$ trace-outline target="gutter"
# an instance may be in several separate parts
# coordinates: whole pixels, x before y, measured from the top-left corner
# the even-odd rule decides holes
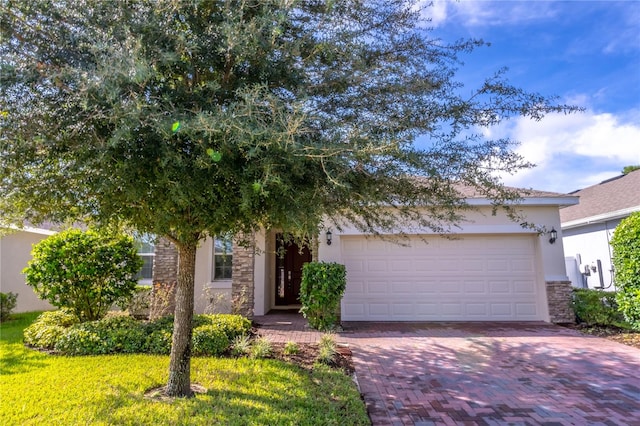
[[[561,223],[561,229],[570,229],[586,225],[606,222],[612,220],[624,218],[632,214],[632,213],[640,211],[640,205],[631,207],[615,211],[578,219]]]

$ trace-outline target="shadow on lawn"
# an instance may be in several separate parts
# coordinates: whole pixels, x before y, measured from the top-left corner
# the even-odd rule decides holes
[[[96,404],[97,410],[91,420],[108,424],[219,424],[232,425],[259,424],[279,425],[302,424],[340,424],[361,425],[368,424],[368,419],[362,406],[351,406],[353,398],[348,398],[339,390],[336,395],[331,394],[333,389],[322,373],[315,375],[299,368],[267,364],[259,375],[241,366],[242,372],[234,371],[233,367],[207,372],[201,370],[193,379],[205,387],[206,392],[187,399],[177,398],[165,401],[150,400],[141,393],[134,393],[121,386],[112,388],[114,392],[102,396],[100,402]],[[262,378],[265,374],[269,374],[269,381]],[[153,387],[162,385],[156,382]],[[357,397],[356,402],[361,403]]]

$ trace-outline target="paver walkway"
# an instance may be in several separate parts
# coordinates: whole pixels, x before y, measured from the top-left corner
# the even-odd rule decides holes
[[[640,350],[600,338],[586,336],[576,331],[544,323],[471,323],[389,324],[355,323],[346,325],[340,338],[350,344],[360,385],[373,425],[491,425],[495,424],[530,425],[640,425]]]
[[[358,382],[374,425],[636,425],[640,426],[640,350],[600,338],[587,336],[576,331],[544,323],[346,323],[337,340],[348,344],[352,351]],[[315,343],[322,334],[308,328],[304,319],[293,312],[253,318],[259,326],[258,332],[275,342],[296,341],[302,343]]]
[[[254,324],[257,328],[258,335],[266,337],[271,341],[275,343],[285,343],[289,341],[300,343],[314,343],[318,342],[323,333],[309,328],[307,321],[297,310],[284,310],[282,311],[271,311],[268,315],[260,316],[254,316],[253,319]]]

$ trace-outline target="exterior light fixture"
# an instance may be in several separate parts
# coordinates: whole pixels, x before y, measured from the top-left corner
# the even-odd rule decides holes
[[[550,239],[549,237],[549,242],[550,244],[554,244],[557,239],[557,232],[553,226],[551,230],[549,233]]]
[[[327,230],[326,233],[326,241],[327,245],[331,245],[332,243],[332,234],[331,230]]]

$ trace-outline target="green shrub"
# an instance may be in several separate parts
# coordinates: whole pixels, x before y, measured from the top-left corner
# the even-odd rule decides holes
[[[317,361],[323,364],[328,365],[332,363],[337,352],[335,340],[333,336],[329,334],[324,334],[321,338],[319,342],[319,349],[317,359]]]
[[[294,355],[298,353],[300,349],[298,344],[297,343],[292,341],[288,341],[287,343],[286,341],[283,351],[284,355]]]
[[[40,298],[48,300],[54,306],[70,309],[80,321],[90,321],[102,318],[114,303],[124,303],[131,298],[137,283],[136,276],[142,265],[142,260],[138,257],[133,238],[121,234],[105,233],[91,229],[85,232],[75,229],[71,229],[46,238],[35,245],[32,252],[33,258],[24,270],[26,281]]]
[[[115,353],[134,353],[144,351],[146,336],[143,324],[126,314],[118,315],[108,316],[100,320],[82,323],[71,326],[61,335],[55,346],[55,350],[61,353],[69,355],[91,355]]]
[[[0,292],[0,322],[5,321],[9,319],[12,312],[15,308],[17,303],[17,299],[18,295],[12,292],[4,293]]]
[[[99,320],[80,323],[74,315],[60,310],[41,314],[32,325],[25,330],[25,343],[31,346],[53,350],[66,355],[92,355],[118,353],[132,353],[169,354],[171,349],[173,326],[173,316],[160,318],[154,321],[143,321],[137,320],[126,313],[114,312]],[[250,321],[243,318],[229,315],[210,318],[198,316],[193,332],[193,354],[198,355],[220,355],[229,349],[231,340],[228,336],[239,330],[250,330]],[[236,340],[242,336],[235,336]]]
[[[55,347],[56,351],[66,355],[96,355],[109,353],[109,347],[99,334],[98,330],[88,321],[66,329],[56,342]]]
[[[591,289],[574,289],[573,302],[573,306],[578,322],[590,325],[614,325],[625,320],[619,311],[615,292]]]
[[[248,334],[251,329],[251,321],[243,316],[234,314],[205,314],[195,316],[194,321],[194,328],[201,325],[213,325],[219,327],[227,336],[231,340],[232,340],[239,336]]]
[[[620,222],[615,231],[611,241],[611,245],[613,250],[613,263],[615,270],[615,283],[618,290],[617,300],[619,307],[625,318],[635,329],[640,329],[640,212],[636,212]]]
[[[166,355],[170,354],[171,350],[172,342],[172,332],[165,330],[153,330],[147,337],[144,346],[146,353],[153,354],[162,355]]]
[[[192,338],[193,346],[192,350],[194,355],[210,355],[214,356],[223,354],[230,347],[230,340],[226,333],[217,325],[203,325],[194,329]]]
[[[136,319],[148,319],[150,311],[153,289],[151,286],[137,285],[130,300],[123,300],[119,306],[122,310],[127,312]]]
[[[245,334],[246,335],[240,335],[235,337],[232,341],[232,345],[231,349],[234,356],[241,356],[246,355],[250,353],[251,344],[251,340],[250,336]]]
[[[264,337],[260,337],[254,341],[250,348],[249,353],[250,357],[256,359],[260,359],[269,357],[272,353],[272,344],[268,339]]]
[[[63,310],[52,311],[44,312],[29,326],[24,331],[24,341],[27,345],[39,348],[53,350],[57,342],[67,329],[78,321],[75,315]]]
[[[311,327],[321,330],[330,330],[336,326],[338,318],[337,313],[341,299],[346,287],[346,271],[345,266],[337,263],[311,262],[304,265],[300,293],[300,300],[303,307],[299,310],[308,320]]]

